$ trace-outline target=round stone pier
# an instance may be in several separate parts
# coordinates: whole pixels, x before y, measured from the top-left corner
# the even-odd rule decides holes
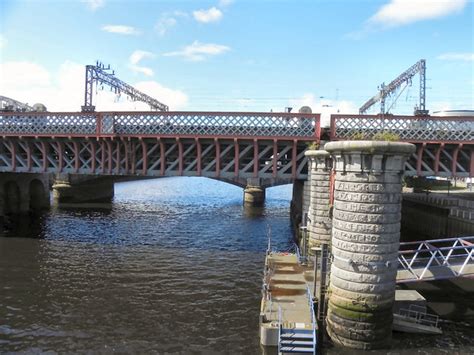
[[[386,347],[390,344],[392,328],[392,309],[395,293],[398,251],[399,247],[401,209],[401,181],[407,157],[415,151],[415,146],[407,143],[372,141],[329,142],[324,148],[332,155],[335,162],[336,176],[334,202],[332,236],[332,253],[334,258],[331,268],[327,330],[334,343],[347,347],[367,350]]]
[[[244,190],[244,204],[247,205],[258,207],[263,206],[265,199],[265,189],[258,186],[247,186]]]
[[[331,244],[331,227],[332,226],[330,212],[330,173],[331,169],[330,156],[329,152],[322,150],[309,150],[304,153],[309,158],[309,180],[310,188],[309,219],[307,227],[309,238],[308,243],[309,251],[312,247],[316,247],[323,243]]]

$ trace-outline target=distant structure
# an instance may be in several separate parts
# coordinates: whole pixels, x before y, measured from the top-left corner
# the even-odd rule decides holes
[[[135,101],[140,101],[148,104],[151,110],[164,111],[168,111],[169,107],[146,94],[138,90],[132,86],[115,77],[114,71],[107,72],[111,70],[110,65],[106,66],[100,62],[96,62],[96,65],[86,65],[85,86],[85,100],[81,110],[84,112],[95,112],[95,107],[93,104],[93,93],[94,85],[103,84],[107,85],[119,95],[119,94],[123,93]]]
[[[437,111],[433,112],[432,116],[444,117],[451,116],[457,116],[461,117],[470,116],[474,116],[474,110],[440,110],[442,111]]]
[[[312,113],[312,109],[308,106],[303,106],[299,109],[299,113],[310,114]]]
[[[21,102],[11,98],[3,96],[0,96],[0,111],[3,112],[46,112],[47,110],[46,106],[40,103],[37,103],[32,106],[30,106],[26,103]]]
[[[419,100],[419,105],[415,107],[414,115],[427,115],[428,111],[425,107],[426,85],[426,59],[422,59],[401,74],[395,79],[387,85],[383,83],[380,85],[378,94],[371,98],[363,105],[359,108],[359,114],[364,114],[375,104],[380,100],[380,113],[384,114],[389,112],[391,108],[405,88],[411,84],[411,80],[416,74],[420,73]],[[395,93],[404,83],[405,85],[395,99],[391,106],[387,109],[385,108],[385,99]]]

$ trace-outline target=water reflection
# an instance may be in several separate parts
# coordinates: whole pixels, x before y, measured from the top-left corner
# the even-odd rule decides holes
[[[0,238],[0,352],[120,353],[202,353],[261,354],[258,336],[258,321],[261,281],[268,226],[272,229],[272,241],[276,249],[287,250],[292,240],[289,213],[291,185],[268,189],[265,207],[256,209],[243,208],[241,189],[212,180],[193,178],[172,178],[117,184],[113,205],[102,205],[54,208],[36,221],[20,224],[24,233],[12,228],[5,233],[11,238]],[[474,353],[472,323],[462,324],[446,324],[445,336],[438,337],[395,335],[393,349],[370,354],[389,354],[435,353],[441,351]],[[473,294],[459,289],[451,292],[448,282],[421,290],[434,299],[433,305],[444,303],[451,315],[461,315],[470,322]],[[327,347],[326,354],[341,354],[341,349]],[[368,353],[343,350],[348,354]],[[457,304],[451,310],[448,302]]]

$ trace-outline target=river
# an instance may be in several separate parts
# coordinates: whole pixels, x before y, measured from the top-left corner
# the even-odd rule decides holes
[[[265,207],[261,209],[245,209],[242,205],[242,189],[210,179],[181,177],[131,182],[116,184],[113,204],[96,205],[85,208],[53,208],[32,224],[8,232],[0,241],[0,353],[152,353],[259,354],[258,321],[262,272],[267,241],[267,229],[271,228],[272,242],[274,249],[285,250],[291,246],[292,234],[289,219],[289,203],[291,196],[291,185],[268,189]],[[449,335],[436,338],[396,336],[392,352],[376,352],[386,354],[409,354],[414,347],[422,354],[447,350],[467,353],[474,349],[472,323],[459,323]],[[328,354],[338,354],[339,350],[329,348]],[[454,331],[459,337],[453,340]]]

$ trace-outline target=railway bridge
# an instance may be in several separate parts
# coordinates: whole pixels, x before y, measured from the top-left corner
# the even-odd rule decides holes
[[[304,154],[308,146],[314,147],[326,141],[360,139],[372,140],[390,134],[398,140],[415,144],[417,148],[405,165],[405,175],[417,176],[474,177],[474,117],[450,117],[371,115],[332,115],[330,128],[320,128],[320,114],[297,113],[223,112],[4,112],[0,114],[0,171],[3,177],[0,192],[6,200],[18,199],[12,189],[16,182],[10,177],[28,173],[31,180],[35,174],[62,174],[63,186],[78,184],[85,191],[84,182],[92,189],[95,182],[126,178],[146,178],[176,176],[202,176],[220,180],[243,187],[253,186],[250,198],[262,199],[266,187],[307,180],[308,162]]]

